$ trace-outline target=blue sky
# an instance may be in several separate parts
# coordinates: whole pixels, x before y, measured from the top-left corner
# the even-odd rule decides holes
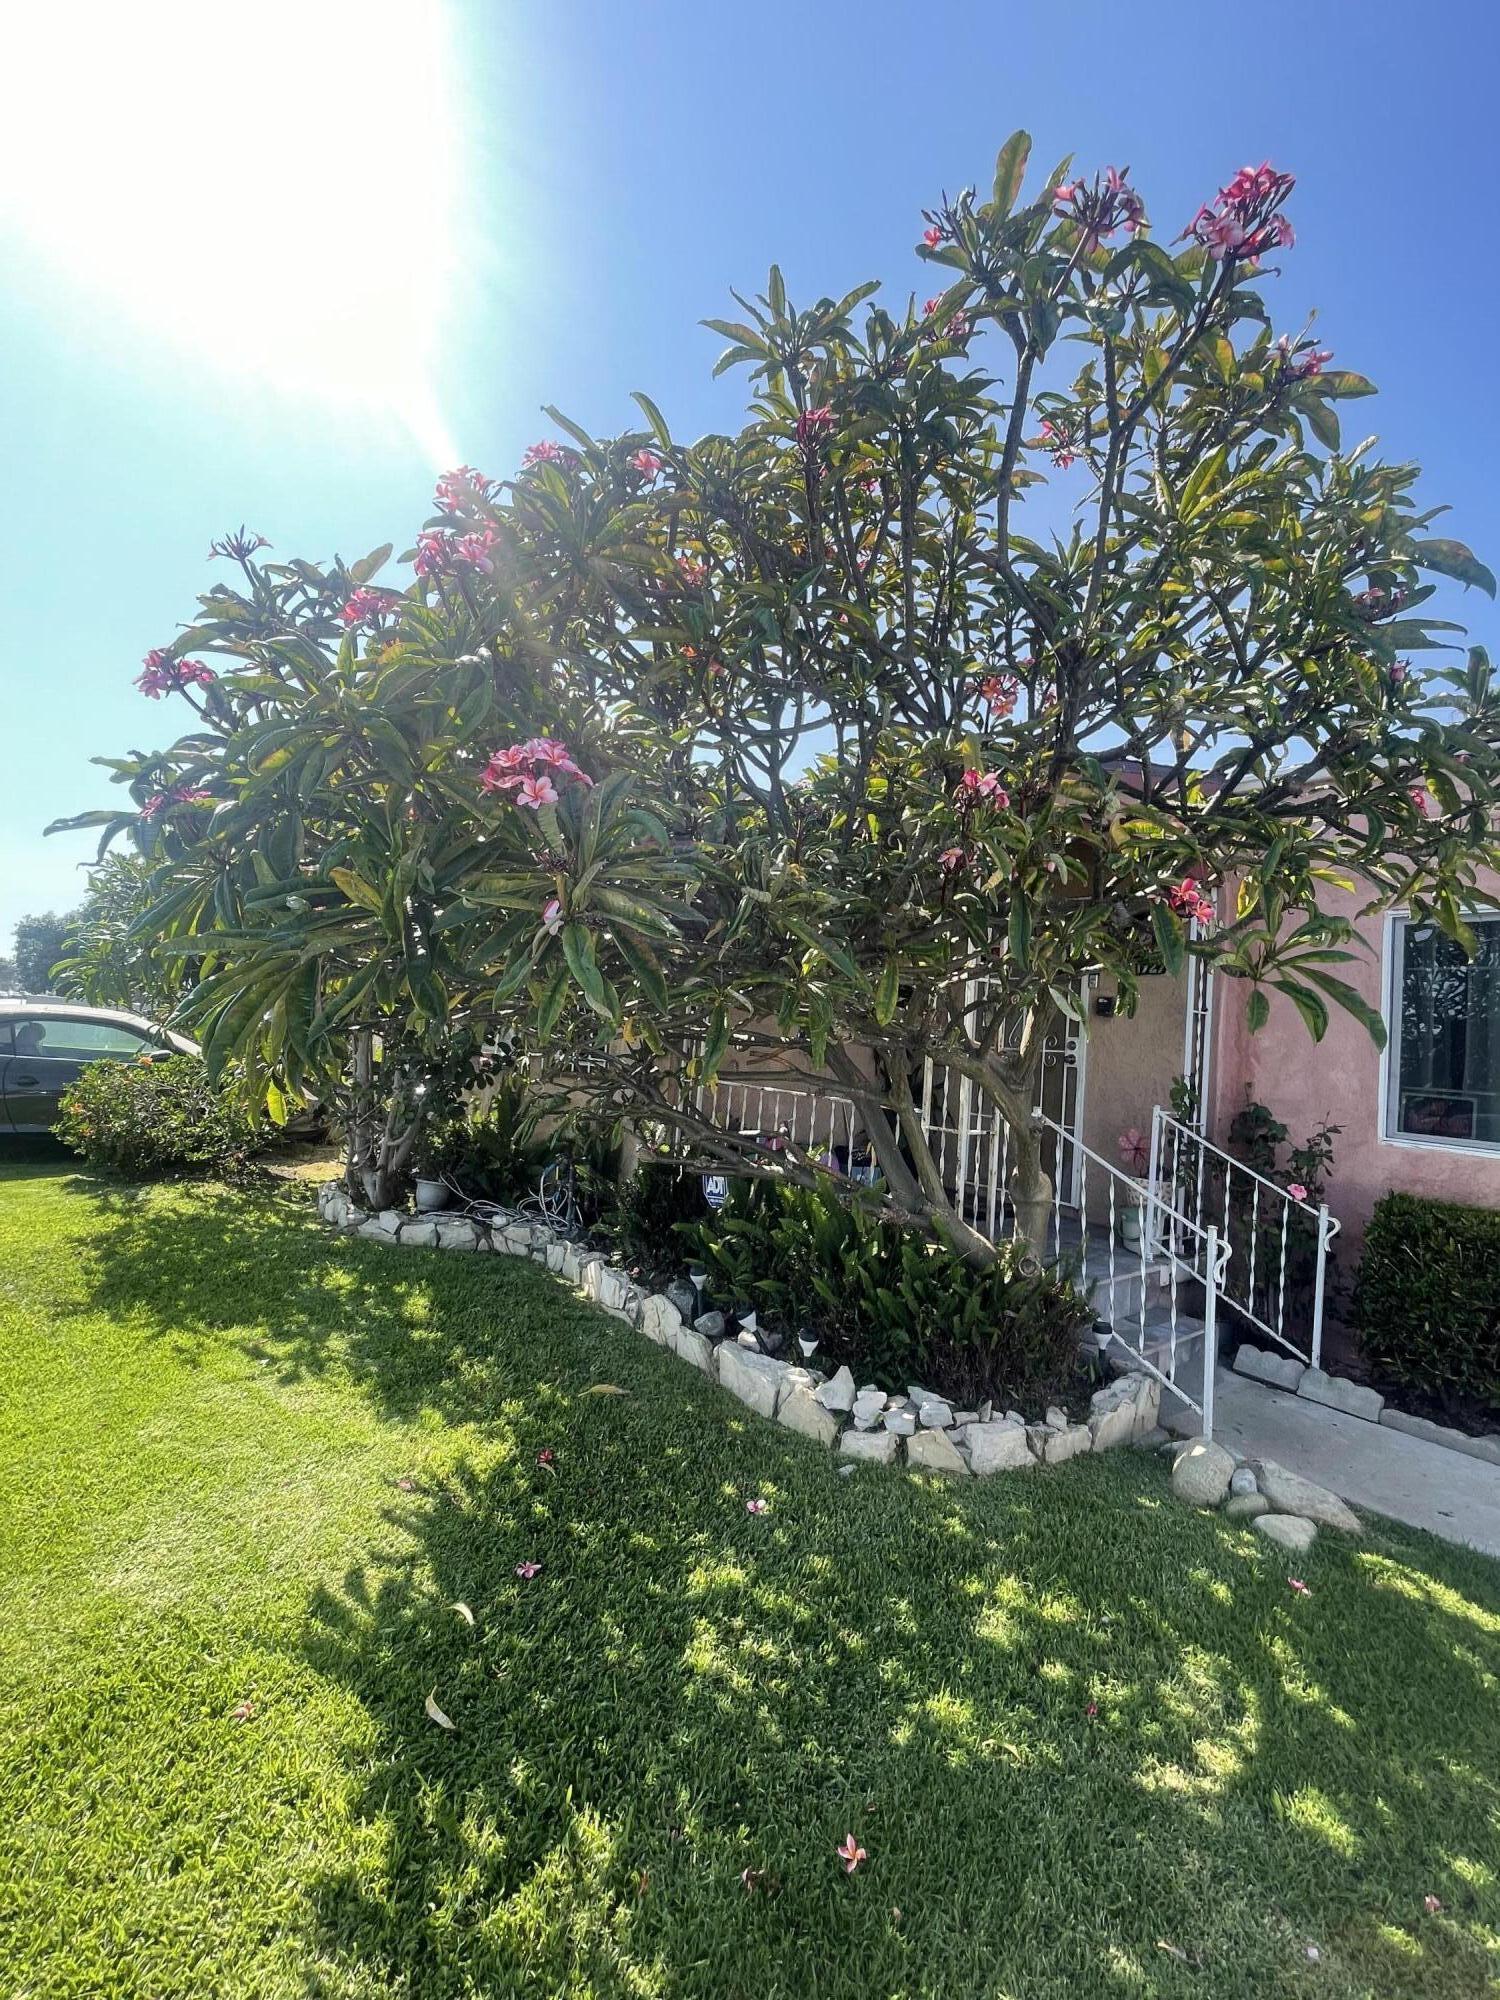
[[[1452,504],[1442,527],[1500,561],[1493,107],[1500,29],[1482,4],[1344,4],[1268,13],[1239,6],[972,4],[762,0],[754,9],[619,1],[261,0],[234,10],[156,0],[150,8],[104,8],[86,36],[73,9],[19,28],[0,93],[0,323],[0,700],[6,751],[0,795],[0,951],[17,916],[74,899],[87,837],[40,837],[48,819],[118,797],[87,758],[167,741],[183,721],[131,687],[142,655],[190,617],[210,537],[244,521],[286,554],[353,556],[387,539],[407,546],[449,454],[504,475],[546,425],[544,402],[603,432],[632,423],[631,389],[646,388],[682,434],[732,421],[738,386],[708,379],[719,341],[696,325],[780,261],[795,298],[881,277],[896,295],[925,284],[913,252],[922,204],[990,173],[997,144],[1018,124],[1033,131],[1039,172],[1072,149],[1081,168],[1127,162],[1165,238],[1241,163],[1268,158],[1299,176],[1289,209],[1300,239],[1271,295],[1284,327],[1317,308],[1319,339],[1383,390],[1348,416],[1426,468],[1425,500]],[[1487,599],[1455,592],[1448,610],[1495,650],[1500,618]]]

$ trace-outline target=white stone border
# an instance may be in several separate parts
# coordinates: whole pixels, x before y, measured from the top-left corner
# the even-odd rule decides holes
[[[1291,1355],[1262,1349],[1244,1340],[1235,1355],[1233,1370],[1242,1377],[1377,1425],[1500,1467],[1500,1434],[1474,1435],[1389,1407],[1380,1391],[1310,1366]]]
[[[847,1460],[894,1463],[903,1457],[910,1468],[970,1476],[1058,1463],[1085,1453],[1158,1440],[1160,1383],[1144,1373],[1127,1373],[1093,1394],[1088,1422],[1074,1424],[1059,1410],[1049,1410],[1044,1421],[1028,1423],[1017,1413],[958,1413],[930,1391],[890,1398],[872,1384],[858,1390],[847,1367],[830,1379],[730,1339],[716,1339],[687,1324],[670,1298],[646,1292],[604,1258],[561,1237],[540,1219],[502,1211],[491,1223],[465,1215],[410,1215],[394,1209],[374,1215],[354,1204],[338,1183],[318,1189],[319,1218],[342,1233],[392,1245],[512,1255],[538,1263],[606,1311],[684,1359],[756,1412],[835,1450]]]

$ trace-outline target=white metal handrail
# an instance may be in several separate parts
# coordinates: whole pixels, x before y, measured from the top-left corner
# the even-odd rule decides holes
[[[1201,1414],[1203,1435],[1212,1437],[1218,1313],[1231,1251],[1214,1224],[1202,1225],[1163,1200],[1154,1182],[1142,1183],[1089,1147],[1038,1107],[1032,1119],[1054,1164],[1049,1229],[1053,1259],[1058,1262],[1076,1254],[1078,1280],[1097,1305],[1101,1291],[1111,1340],[1130,1352],[1133,1361]],[[1198,1340],[1200,1329],[1182,1309],[1183,1282],[1201,1287],[1202,1382],[1195,1396],[1179,1371],[1180,1350]],[[1076,1163],[1079,1193],[1076,1247],[1066,1239],[1059,1163],[1065,1155]],[[1133,1210],[1140,1216],[1133,1253],[1122,1260],[1121,1213]],[[1089,1191],[1091,1174],[1103,1211],[1101,1237],[1092,1231]],[[1158,1293],[1157,1311],[1165,1315],[1165,1327],[1150,1328],[1151,1292]],[[1091,1287],[1090,1264],[1098,1274]]]
[[[1227,1304],[1280,1345],[1315,1367],[1320,1366],[1328,1248],[1341,1225],[1326,1206],[1305,1201],[1224,1150],[1158,1105],[1153,1110],[1150,1180],[1153,1191],[1171,1190],[1173,1208],[1190,1215],[1201,1239],[1206,1208],[1212,1198],[1215,1225],[1227,1245],[1237,1252],[1235,1280],[1224,1293]],[[1299,1210],[1311,1222],[1314,1255],[1313,1296],[1305,1348],[1289,1335],[1287,1325],[1288,1251],[1294,1216]],[[1213,1173],[1222,1179],[1222,1214],[1218,1195],[1208,1184]],[[1263,1253],[1269,1256],[1273,1269],[1262,1274]]]

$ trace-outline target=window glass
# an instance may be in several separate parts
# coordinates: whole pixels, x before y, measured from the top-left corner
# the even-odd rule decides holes
[[[0,1021],[0,1059],[12,1052],[12,1024],[8,1021]]]
[[[44,1018],[18,1025],[16,1032],[17,1053],[82,1060],[111,1056],[134,1056],[145,1052],[149,1045],[141,1033],[122,1024],[82,1019]]]
[[[1470,920],[1479,947],[1473,960],[1433,926],[1415,926],[1403,920],[1397,927],[1397,1019],[1391,1023],[1392,1129],[1395,1134],[1434,1141],[1500,1146],[1500,918]]]

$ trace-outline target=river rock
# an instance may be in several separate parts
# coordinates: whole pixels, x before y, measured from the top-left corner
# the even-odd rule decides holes
[[[1177,1455],[1173,1463],[1171,1482],[1174,1495],[1188,1505],[1211,1508],[1219,1506],[1227,1494],[1234,1469],[1234,1460],[1222,1446],[1199,1437],[1188,1442]]]

